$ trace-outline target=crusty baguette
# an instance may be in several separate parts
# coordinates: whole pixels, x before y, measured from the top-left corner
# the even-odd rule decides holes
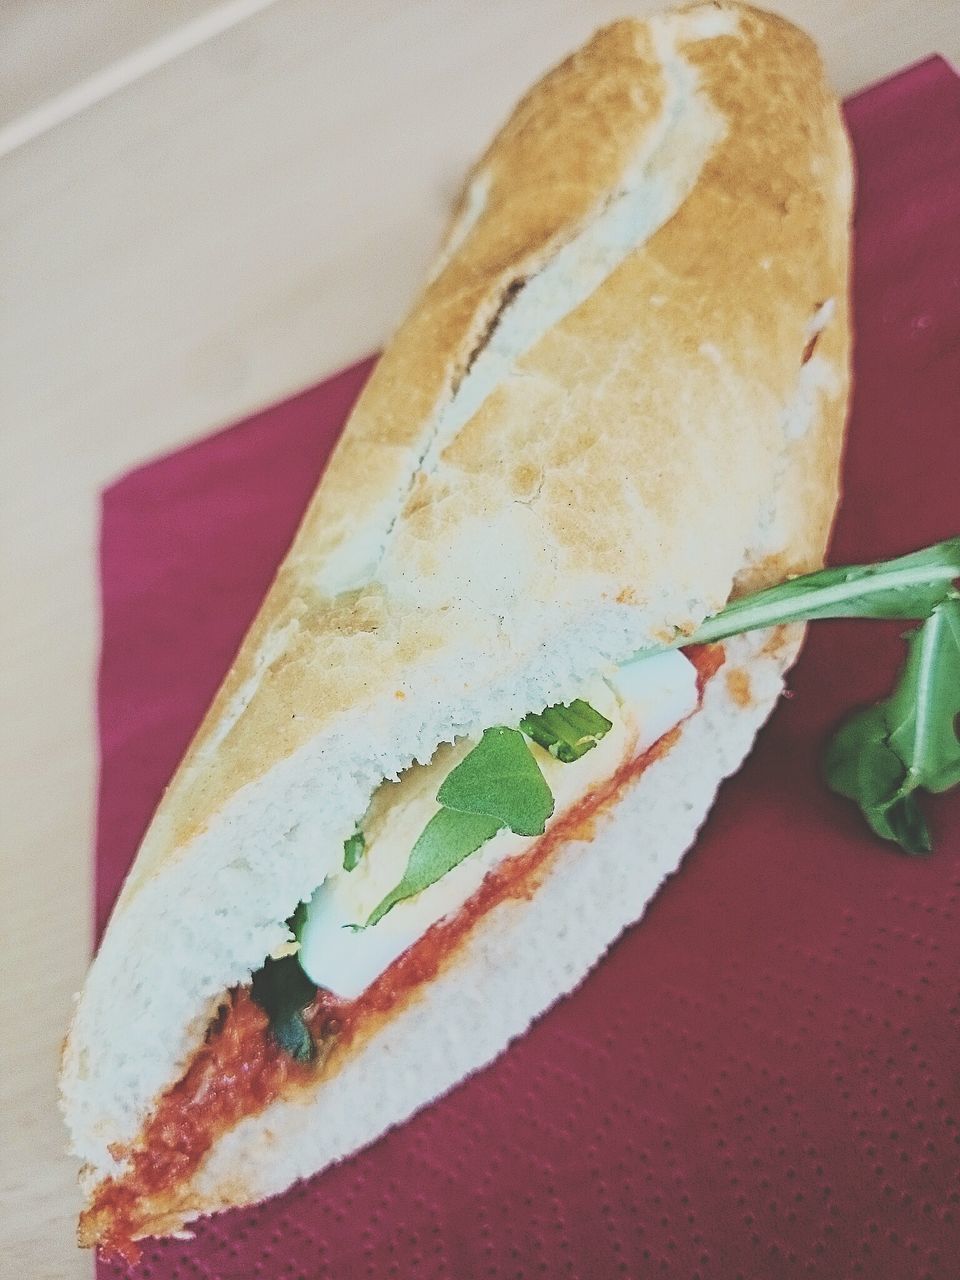
[[[840,114],[809,39],[781,19],[724,2],[607,28],[530,92],[472,173],[435,273],[372,376],[265,603],[148,830],[78,1004],[64,1056],[62,1098],[88,1191],[119,1171],[157,1096],[185,1070],[225,989],[243,982],[285,935],[284,919],[339,861],[343,842],[376,786],[456,735],[516,721],[528,710],[572,697],[586,677],[660,638],[691,629],[739,586],[767,582],[820,563],[835,504],[848,379],[847,287],[851,170]],[[770,705],[787,652],[745,658],[758,694],[748,709],[709,699],[672,752],[647,774],[591,847],[570,846],[533,901],[496,910],[412,1011],[399,1013],[337,1070],[359,1072],[371,1110],[339,1121],[335,1086],[295,1109],[304,1133],[329,1125],[330,1143],[311,1148],[282,1101],[224,1138],[190,1186],[147,1214],[144,1230],[170,1229],[195,1213],[264,1194],[362,1144],[489,1058],[582,975],[644,904],[691,839],[719,780],[739,760]],[[458,970],[503,982],[489,949],[520,956],[540,929],[566,939],[557,965],[514,972],[515,1010],[469,1037],[458,1014]],[[656,813],[658,872],[623,889],[608,889],[634,812]],[[409,1046],[426,1028],[449,1048],[449,1070],[422,1055],[416,1071]],[[589,919],[567,928],[565,912],[587,893]],[[264,1154],[274,1132],[289,1146],[282,1159]],[[387,1079],[376,1043],[396,1043]],[[234,1157],[243,1150],[246,1183],[237,1183]]]

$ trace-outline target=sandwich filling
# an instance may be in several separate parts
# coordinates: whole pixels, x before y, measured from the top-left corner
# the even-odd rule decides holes
[[[440,747],[431,760],[381,785],[345,849],[343,863],[290,918],[291,942],[268,958],[249,984],[226,993],[202,1044],[182,1078],[162,1096],[134,1149],[113,1153],[128,1162],[127,1172],[102,1183],[81,1221],[80,1235],[130,1259],[139,1255],[131,1240],[158,1229],[157,1222],[181,1209],[177,1196],[219,1137],[281,1096],[316,1083],[348,1048],[438,972],[478,921],[501,902],[532,893],[561,844],[590,835],[593,821],[621,796],[623,788],[673,745],[682,722],[699,708],[705,683],[724,661],[720,644],[664,653],[621,667],[592,682],[574,704],[526,717],[517,731],[503,727]],[[470,762],[480,757],[505,816],[468,812],[491,807]],[[426,843],[420,879],[410,871]],[[511,760],[520,767],[521,779],[504,766]]]
[[[446,779],[477,749],[480,739],[464,739],[441,747],[428,764],[416,766],[379,788],[345,855],[343,868],[321,885],[308,904],[299,937],[299,964],[316,985],[348,1000],[360,996],[381,973],[436,922],[458,911],[480,887],[487,873],[508,859],[522,854],[541,833],[526,835],[505,827],[487,839],[477,849],[424,889],[400,900],[371,924],[367,924],[404,880],[411,853],[432,825],[444,840],[444,826],[457,828],[459,819],[444,817],[439,797]],[[583,796],[614,774],[624,760],[641,754],[697,707],[697,669],[680,651],[671,651],[617,669],[608,679],[596,678],[578,700],[597,713],[589,748],[568,762],[532,738],[527,747],[553,799],[553,812],[543,825],[546,832]],[[502,788],[515,785],[510,778],[497,776],[492,785]],[[479,834],[483,835],[483,815],[465,815],[465,821],[478,817]]]

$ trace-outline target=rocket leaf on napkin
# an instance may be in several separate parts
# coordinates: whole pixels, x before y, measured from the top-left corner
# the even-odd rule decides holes
[[[960,596],[954,592],[935,606],[921,626],[909,634],[907,660],[891,697],[854,714],[840,729],[827,750],[824,766],[830,788],[858,803],[875,834],[899,844],[908,854],[930,853],[932,840],[918,802],[917,791],[940,792],[960,783],[960,740],[957,733],[957,718],[960,714]]]
[[[671,647],[713,642],[756,629],[828,618],[922,619],[922,625],[910,636],[907,663],[893,695],[875,706],[861,711],[844,724],[828,748],[824,767],[832,789],[858,802],[873,831],[911,853],[929,852],[933,845],[915,793],[920,790],[943,791],[960,782],[960,755],[955,722],[960,709],[960,596],[954,584],[960,575],[960,536],[903,556],[874,564],[825,568],[735,600],[700,625],[692,635],[678,638]]]

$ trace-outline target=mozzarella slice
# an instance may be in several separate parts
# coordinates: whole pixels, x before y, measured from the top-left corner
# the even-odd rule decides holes
[[[466,739],[440,748],[428,765],[412,767],[397,781],[380,786],[363,821],[367,848],[354,872],[339,871],[320,886],[311,899],[301,939],[300,963],[313,982],[343,998],[354,999],[435,923],[456,913],[480,886],[488,872],[504,860],[532,846],[538,837],[521,837],[504,830],[419,895],[399,903],[373,927],[357,929],[402,878],[411,849],[438,806],[435,795],[447,774],[477,743]],[[635,758],[696,709],[698,698],[696,669],[680,652],[671,651],[631,663],[585,687],[579,696],[612,721],[612,727],[598,745],[574,763],[562,764],[533,743],[531,748],[555,799],[555,809],[547,830],[586,793],[613,775],[624,762]]]
[[[695,709],[698,703],[697,670],[680,651],[668,651],[663,653],[633,661],[618,668],[607,679],[621,704],[642,727],[639,746],[641,752],[649,748]]]

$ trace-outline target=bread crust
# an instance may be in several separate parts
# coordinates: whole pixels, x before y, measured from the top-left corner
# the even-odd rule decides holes
[[[372,375],[265,602],[163,800],[134,863],[78,1008],[63,1060],[63,1104],[92,1187],[118,1167],[108,1147],[132,1143],[156,1095],[188,1062],[221,991],[244,978],[282,935],[284,915],[319,881],[376,781],[431,753],[442,740],[571,696],[585,675],[675,630],[689,630],[731,594],[820,564],[835,507],[848,384],[848,278],[851,165],[843,124],[811,41],[779,17],[721,2],[608,27],[531,90],[471,173],[435,272]],[[639,235],[581,299],[597,234],[631,208]],[[828,301],[806,429],[787,429],[813,320]],[[157,1037],[152,1052],[116,1041],[123,1008],[141,1010]],[[514,323],[535,287],[560,316],[539,332]],[[175,944],[170,980],[159,994],[150,983],[165,945],[149,941],[161,918]],[[487,366],[493,381],[472,412],[451,428],[451,407]],[[236,1190],[201,1193],[209,1207],[248,1198]],[[306,779],[317,778],[325,800],[309,795]]]
[[[452,441],[434,474],[417,472],[392,530],[393,556],[363,585],[334,597],[313,587],[329,559],[404,487],[405,461],[424,452],[431,414],[456,383],[513,283],[535,273],[601,204],[654,130],[663,99],[663,75],[647,22],[623,21],[603,30],[531,91],[473,172],[492,174],[485,211],[454,257],[426,289],[377,365],[344,431],[287,558],[164,800],[155,851],[132,870],[130,886],[157,860],[186,845],[236,791],[325,729],[343,706],[392,698],[424,651],[458,644],[437,616],[459,601],[464,585],[449,550],[475,519],[491,524],[513,504],[526,504],[534,532],[504,521],[514,556],[530,566],[521,587],[504,584],[482,603],[487,616],[526,590],[549,599],[576,584],[640,606],[685,589],[689,615],[662,618],[661,626],[680,625],[724,603],[782,459],[781,408],[794,388],[809,319],[826,298],[836,299],[838,313],[821,346],[837,370],[834,410],[790,457],[791,536],[769,568],[774,578],[818,563],[835,504],[849,337],[846,315],[850,171],[844,130],[811,41],[791,25],[771,15],[729,5],[707,5],[738,16],[736,36],[677,42],[728,129],[676,214],[582,305],[534,346]],[[239,690],[259,674],[258,687],[224,739],[217,733]],[[422,579],[431,581],[431,612],[425,619],[403,588]],[[266,638],[290,630],[279,656],[260,666]]]

